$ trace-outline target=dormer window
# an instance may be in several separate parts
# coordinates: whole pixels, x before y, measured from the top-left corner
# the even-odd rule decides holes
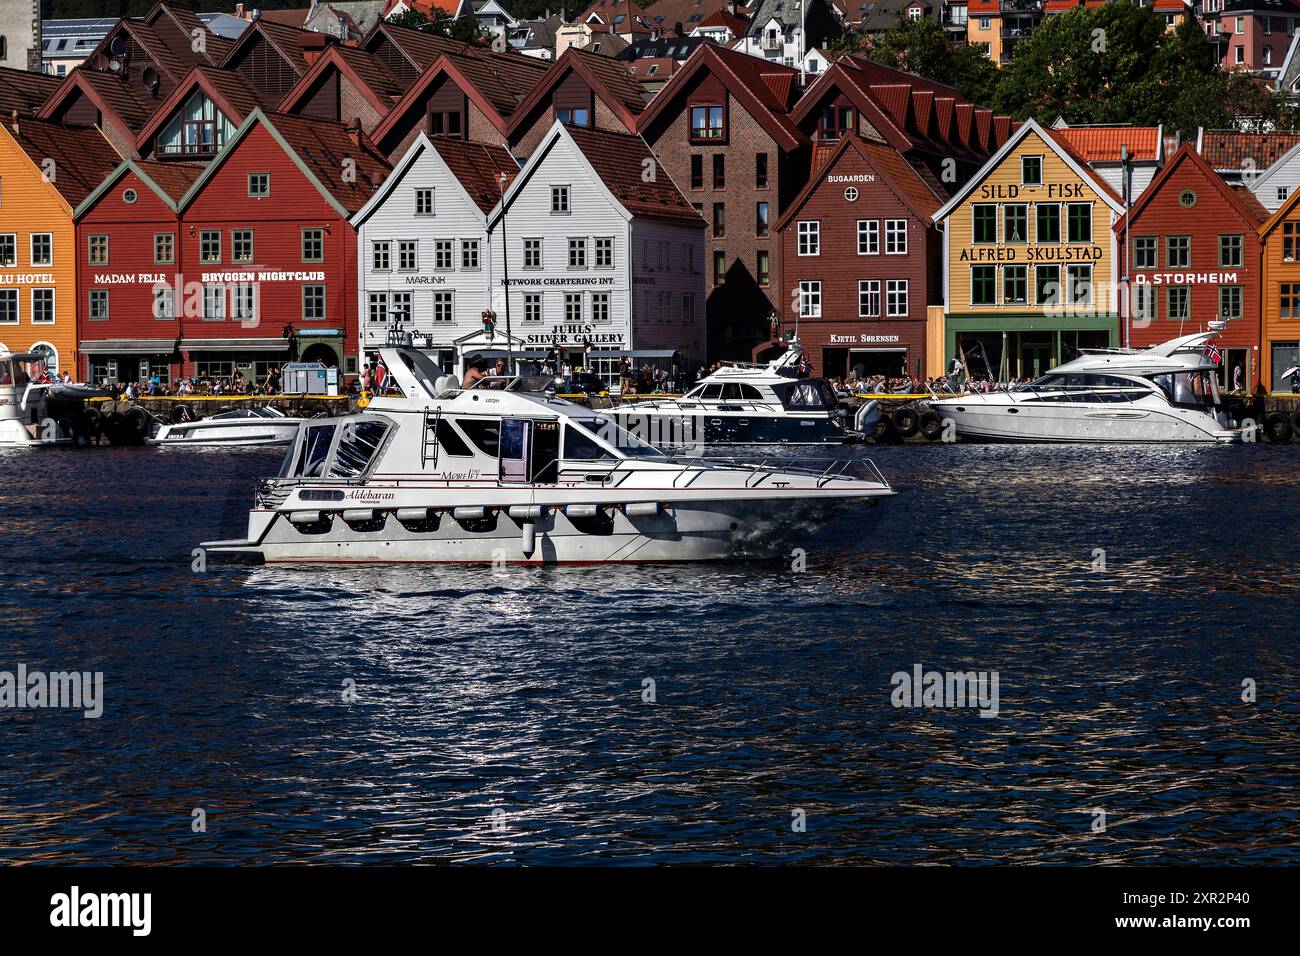
[[[591,110],[583,108],[571,109],[561,108],[556,110],[556,118],[564,125],[590,128],[591,124]]]
[[[839,140],[844,133],[853,131],[855,126],[855,110],[851,107],[828,106],[823,110],[819,126],[819,137],[823,140]]]
[[[725,110],[722,105],[702,105],[690,107],[691,128],[690,137],[693,140],[720,140],[726,138]]]

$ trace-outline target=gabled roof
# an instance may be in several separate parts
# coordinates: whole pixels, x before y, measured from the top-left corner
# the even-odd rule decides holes
[[[574,146],[575,152],[585,163],[592,179],[628,216],[702,227],[704,222],[700,215],[686,200],[641,137],[622,133],[578,127],[569,127],[556,121],[507,191],[503,203],[494,210],[490,221],[495,221],[510,204],[553,148],[565,139]],[[647,182],[644,174],[646,161],[650,163],[656,174]]]
[[[1263,170],[1270,166],[1286,152],[1300,142],[1300,133],[1255,133],[1214,130],[1199,130],[1198,135],[1198,151],[1214,169],[1220,172],[1240,173],[1249,168]],[[1242,165],[1248,161],[1253,162],[1253,167]]]
[[[923,176],[895,150],[885,145],[868,141],[856,134],[850,133],[842,137],[834,150],[818,168],[819,174],[812,177],[779,220],[776,227],[778,231],[788,224],[817,189],[824,184],[824,177],[820,173],[831,168],[846,152],[852,150],[862,157],[877,173],[881,182],[894,193],[915,217],[929,226],[933,225],[935,212],[942,206],[945,197],[934,189],[929,178]]]
[[[1259,226],[1260,237],[1266,239],[1271,232],[1277,228],[1279,224],[1288,219],[1295,210],[1297,204],[1300,200],[1300,189],[1293,189],[1289,194],[1287,199]]]
[[[391,168],[362,133],[338,123],[279,113],[267,113],[258,107],[249,116],[218,155],[207,167],[182,198],[178,206],[187,207],[236,150],[251,130],[263,126],[308,180],[312,182],[326,201],[345,219],[363,207],[387,176]],[[339,172],[346,168],[345,161],[355,163],[355,176],[342,177]]]
[[[160,101],[144,101],[125,80],[115,74],[79,66],[69,73],[59,88],[45,103],[36,116],[43,119],[50,119],[74,96],[83,95],[91,101],[101,113],[111,117],[119,128],[133,135],[144,125]]]
[[[303,37],[316,37],[320,35],[294,27],[264,19],[256,19],[233,43],[220,65],[225,69],[253,43],[256,38],[262,37],[286,59],[300,78],[309,67],[300,42]]]
[[[1084,162],[1068,145],[1064,140],[1058,139],[1034,120],[1029,118],[1015,132],[963,187],[955,193],[947,203],[932,217],[937,221],[945,218],[978,187],[1027,136],[1034,133],[1082,180],[1088,183],[1097,195],[1118,214],[1122,214],[1124,209],[1122,200],[1109,185]]]
[[[391,107],[372,135],[376,143],[382,142],[400,121],[420,105],[426,92],[434,82],[444,76],[454,82],[487,117],[500,132],[505,132],[522,96],[546,75],[550,65],[544,61],[514,53],[505,54],[459,44],[455,53],[441,55]]]
[[[760,58],[712,44],[703,44],[694,51],[686,63],[654,97],[638,119],[637,128],[640,133],[646,131],[675,98],[690,87],[697,75],[704,71],[718,78],[730,94],[764,129],[783,150],[792,151],[807,144],[807,139],[792,120],[787,100],[781,98],[781,89],[788,82],[792,84],[798,70],[765,62]]]
[[[1129,160],[1135,162],[1159,162],[1163,157],[1163,126],[1064,126],[1053,129],[1053,134],[1064,139],[1077,154],[1090,164],[1121,162],[1121,150],[1127,145]]]
[[[37,171],[44,172],[46,163],[52,160],[54,175],[44,177],[63,199],[71,210],[77,207],[121,161],[121,157],[99,130],[92,127],[78,127],[48,122],[29,117],[20,117],[16,125],[11,117],[2,117],[0,123],[6,133],[27,156]]]
[[[1251,192],[1258,195],[1274,176],[1294,162],[1300,155],[1300,143],[1296,144],[1274,162],[1261,174],[1255,177],[1251,182]]]
[[[1005,140],[1013,127],[1009,117],[995,116],[991,110],[973,104],[957,89],[856,56],[842,56],[825,70],[799,100],[791,114],[796,124],[807,122],[827,96],[837,91],[846,96],[866,121],[893,147],[904,152],[914,149],[973,162],[982,161]]]
[[[398,80],[384,64],[367,52],[355,47],[329,44],[324,52],[280,102],[276,108],[284,112],[294,112],[300,106],[303,99],[326,72],[335,71],[347,77],[350,81],[382,115],[386,115],[403,91]]]
[[[257,92],[239,71],[196,66],[187,75],[162,102],[138,133],[136,140],[137,149],[142,146],[168,122],[196,90],[201,90],[233,124],[240,124],[252,110],[261,105]]]
[[[380,20],[359,46],[371,52],[381,36],[387,38],[413,66],[419,74],[429,69],[443,54],[461,52],[468,46],[465,42],[397,25]]]
[[[1196,151],[1190,142],[1183,145],[1154,177],[1131,206],[1127,217],[1130,223],[1140,215],[1159,193],[1161,189],[1183,165],[1189,164],[1196,168],[1224,198],[1237,213],[1243,222],[1253,230],[1258,230],[1261,224],[1269,218],[1269,213],[1248,190],[1235,189],[1225,182]],[[1113,227],[1118,231],[1124,221],[1122,216]]]
[[[181,48],[173,50],[183,62],[187,62],[191,65],[203,64],[216,66],[224,58],[233,42],[231,39],[215,33],[189,8],[160,1],[142,18],[147,25],[153,26],[162,18],[167,17],[188,38],[193,36],[195,30],[203,30],[204,52],[195,51],[191,42]]]
[[[519,171],[519,166],[507,150],[499,146],[439,136],[430,137],[422,130],[400,159],[396,161],[390,174],[380,188],[352,218],[352,225],[359,228],[381,206],[419,158],[427,153],[434,155],[446,166],[451,178],[467,201],[476,206],[486,217],[500,201],[502,192],[498,177],[506,174],[506,189]]]
[[[178,211],[180,200],[205,169],[204,163],[137,161],[128,158],[122,162],[90,193],[86,196],[74,210],[74,218],[81,218],[89,210],[128,173],[133,173],[166,205],[174,212]]]
[[[625,63],[575,48],[567,48],[534,86],[515,111],[509,129],[511,134],[526,121],[564,78],[571,73],[581,76],[597,96],[622,122],[629,131],[637,130],[637,117],[644,111],[646,104],[641,87],[628,72]]]
[[[0,115],[9,116],[14,110],[24,115],[36,114],[44,104],[58,89],[63,82],[61,78],[34,72],[9,68],[0,68]]]

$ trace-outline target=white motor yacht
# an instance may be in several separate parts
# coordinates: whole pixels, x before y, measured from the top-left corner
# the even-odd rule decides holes
[[[309,419],[289,417],[273,406],[240,408],[191,421],[161,425],[149,440],[150,444],[169,446],[266,446],[287,445],[296,439],[300,423]]]
[[[1216,364],[1206,353],[1206,347],[1219,333],[1218,329],[1180,337],[1143,350],[1121,349],[1084,350],[1082,355],[1053,369],[1034,382],[1010,390],[958,396],[935,401],[932,406],[954,425],[957,436],[972,440],[1031,442],[1232,442],[1241,440],[1240,423],[1233,420],[1216,390]]]
[[[0,352],[0,447],[43,447],[70,444],[76,440],[71,416],[80,415],[84,399],[106,396],[107,391],[83,384],[49,380],[44,368],[45,354],[38,352]]]
[[[874,400],[860,407],[848,424],[830,387],[822,379],[798,377],[803,351],[795,339],[786,352],[764,366],[735,362],[724,362],[717,371],[702,379],[680,397],[623,402],[602,413],[642,439],[661,445],[734,444],[744,445],[841,444],[847,439],[873,435],[881,412]]]
[[[419,349],[391,347],[379,350],[388,372],[384,389],[361,414],[303,422],[277,476],[260,482],[245,539],[204,543],[207,553],[265,562],[464,562],[539,563],[653,562],[782,556],[832,520],[850,520],[863,529],[876,513],[868,508],[894,493],[874,465],[864,460],[747,462],[670,458],[589,409],[554,396],[545,377],[487,378],[465,389]]]

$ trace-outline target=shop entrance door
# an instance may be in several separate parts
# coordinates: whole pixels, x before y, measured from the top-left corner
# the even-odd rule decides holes
[[[1050,334],[1027,334],[1020,335],[1019,360],[1020,367],[1016,377],[1027,377],[1035,379],[1046,373],[1053,366],[1053,342]]]

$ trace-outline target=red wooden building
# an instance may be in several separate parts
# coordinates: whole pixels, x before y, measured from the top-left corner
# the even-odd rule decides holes
[[[205,167],[159,162],[126,164],[77,211],[80,285],[79,324],[90,355],[88,375],[131,380],[146,372],[164,377],[228,377],[237,370],[259,379],[294,355],[338,367],[344,376],[357,373],[357,258],[355,233],[348,221],[387,176],[388,165],[358,128],[255,109],[216,158]]]
[[[1169,161],[1114,228],[1121,251],[1127,243],[1127,261],[1122,257],[1120,271],[1131,276],[1128,313],[1122,312],[1122,322],[1130,329],[1129,344],[1140,349],[1204,329],[1212,319],[1228,320],[1220,342],[1224,353],[1219,383],[1229,388],[1253,389],[1260,368],[1262,255],[1259,229],[1269,214],[1248,189],[1227,184],[1188,142]]]
[[[927,304],[942,301],[942,240],[933,223],[933,213],[943,204],[942,189],[925,167],[914,168],[893,148],[847,132],[776,226],[781,245],[782,329],[796,330],[816,374],[838,377],[855,370],[861,375],[909,376],[924,374]]]

